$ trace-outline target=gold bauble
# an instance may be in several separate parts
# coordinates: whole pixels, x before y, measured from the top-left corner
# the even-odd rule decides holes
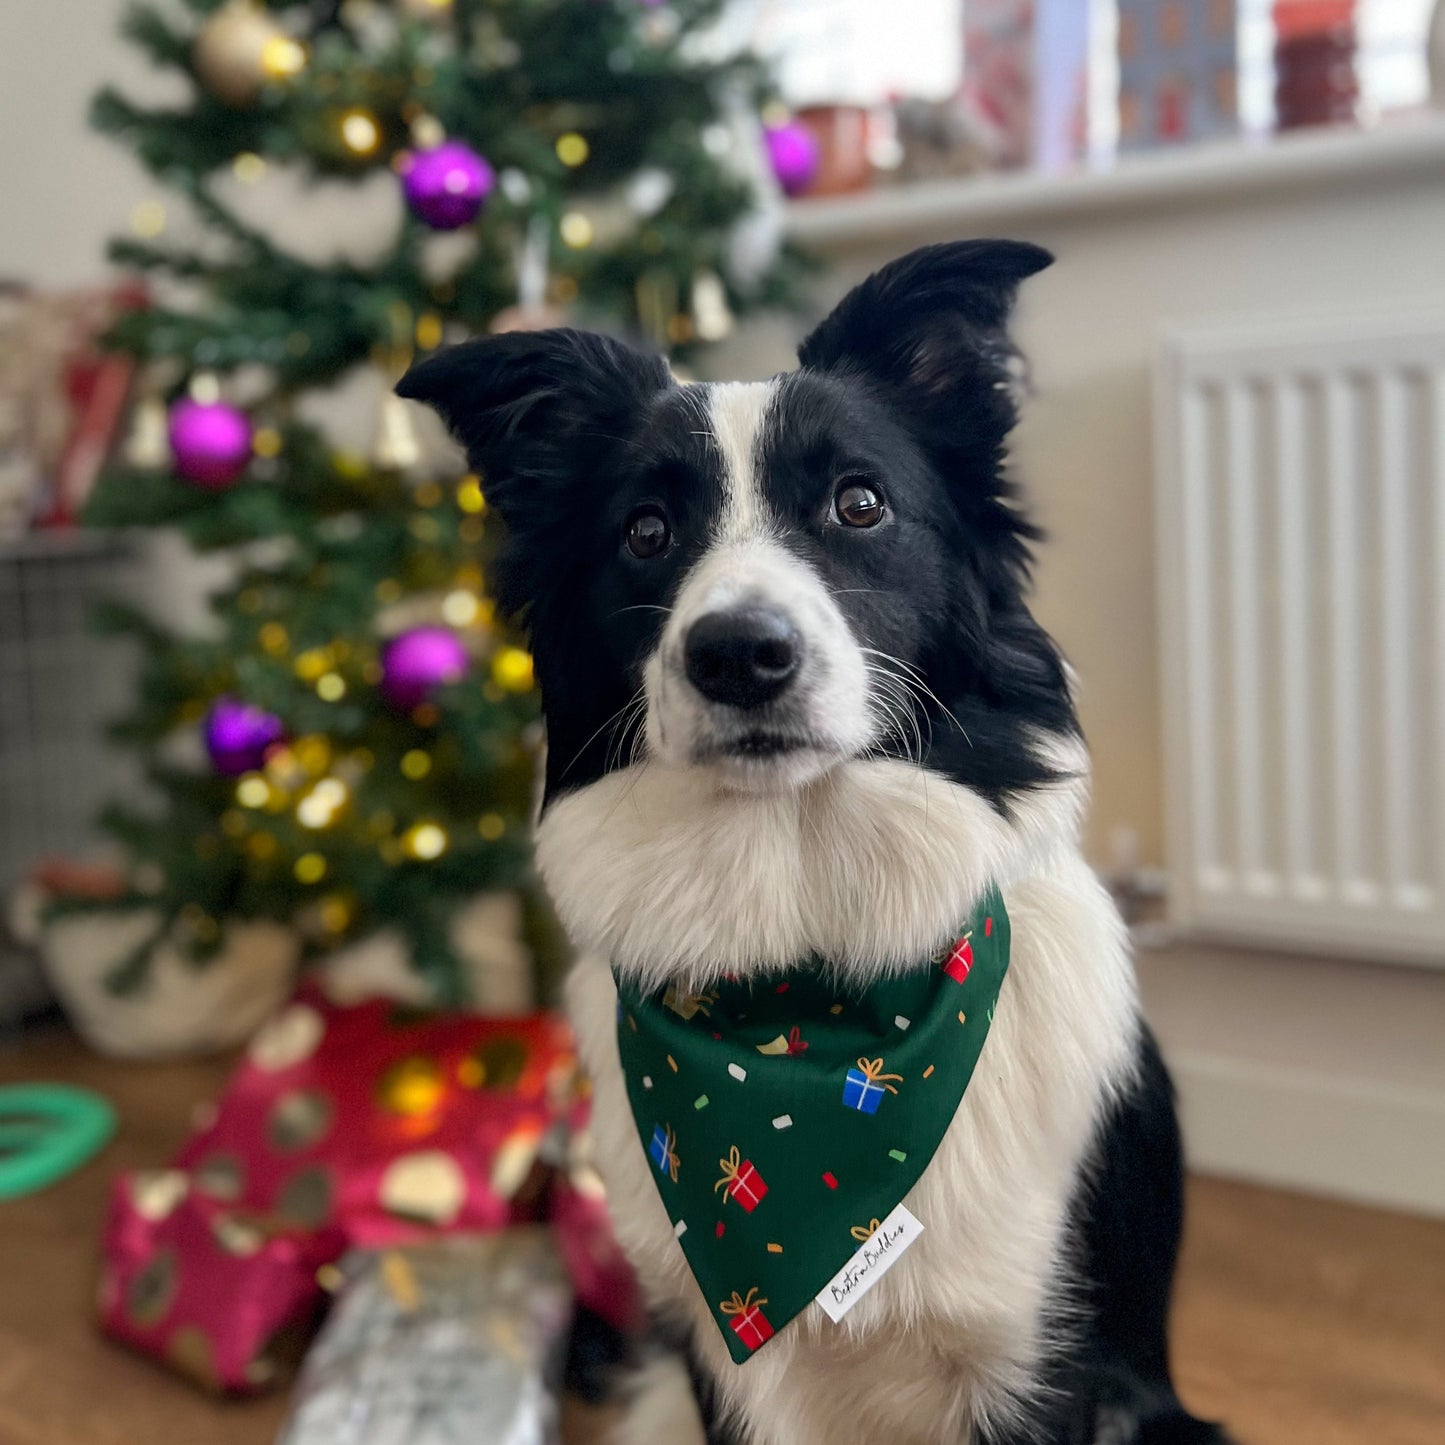
[[[307,62],[304,48],[277,25],[270,15],[252,0],[232,0],[204,22],[193,43],[191,57],[194,70],[206,88],[224,104],[239,109],[253,104],[266,84],[295,76]]]

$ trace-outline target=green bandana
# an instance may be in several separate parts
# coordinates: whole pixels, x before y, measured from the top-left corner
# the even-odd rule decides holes
[[[618,1039],[631,1108],[674,1232],[735,1361],[742,1362],[809,1303],[876,1232],[889,1215],[921,1177],[955,1115],[987,1038],[1009,957],[1009,925],[1001,896],[991,888],[961,931],[928,964],[876,983],[859,996],[841,991],[825,961],[814,956],[795,970],[746,983],[723,979],[703,994],[687,995],[672,989],[647,996],[619,977]]]

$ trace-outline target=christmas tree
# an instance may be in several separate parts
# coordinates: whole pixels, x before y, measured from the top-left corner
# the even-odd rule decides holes
[[[466,334],[575,321],[639,333],[684,361],[746,309],[789,301],[799,260],[777,244],[756,186],[767,76],[752,56],[721,53],[714,28],[723,0],[186,0],[186,14],[140,5],[126,19],[127,36],[186,83],[184,103],[146,109],[109,90],[95,102],[95,124],[123,139],[181,204],[183,240],[155,204],[136,213],[139,235],[113,244],[113,260],[152,278],[153,303],[125,315],[109,339],[137,363],[138,399],[125,459],[101,478],[86,516],[97,527],[178,528],[198,550],[224,552],[234,563],[200,634],[174,635],[142,612],[114,606],[106,620],[143,645],[139,700],[116,734],[144,755],[152,796],[112,806],[103,820],[132,861],[127,905],[153,910],[158,932],[116,968],[117,987],[142,978],[155,940],[181,941],[198,961],[221,950],[229,921],[258,917],[295,923],[312,955],[390,929],[444,999],[464,991],[453,931],[458,909],[484,890],[529,888],[527,825],[537,739],[530,659],[495,623],[486,587],[490,541],[484,478],[434,471],[391,384],[415,356]],[[280,167],[312,188],[379,177],[396,189],[396,219],[370,259],[304,257],[247,216],[246,187]],[[307,417],[306,400],[361,368],[375,373],[379,432],[369,452],[342,451]],[[766,136],[772,155],[796,154],[797,133]]]

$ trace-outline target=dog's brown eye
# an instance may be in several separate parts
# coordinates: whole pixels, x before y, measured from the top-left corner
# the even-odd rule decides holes
[[[881,494],[870,485],[856,481],[848,481],[840,486],[835,496],[834,503],[837,519],[846,526],[858,528],[869,528],[878,524],[884,516],[884,504]]]
[[[645,506],[634,511],[627,520],[625,534],[627,548],[635,557],[645,560],[656,557],[666,549],[671,539],[671,531],[665,514],[657,506]]]

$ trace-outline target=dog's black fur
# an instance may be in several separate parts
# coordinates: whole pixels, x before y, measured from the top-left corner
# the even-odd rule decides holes
[[[778,380],[756,459],[784,544],[823,576],[856,636],[914,668],[928,683],[926,765],[1002,808],[1052,776],[1036,749],[1038,736],[1078,734],[1062,659],[1025,603],[1034,529],[1022,512],[1003,466],[1006,437],[1014,424],[1017,359],[1005,330],[1017,285],[1052,259],[1032,245],[983,241],[925,248],[880,271],[852,293],[800,348],[801,370]],[[502,336],[454,348],[417,365],[398,390],[436,406],[465,445],[510,538],[493,579],[504,611],[525,618],[532,636],[549,729],[547,798],[581,787],[628,760],[629,701],[682,578],[703,552],[724,497],[722,455],[699,417],[696,389],[678,387],[661,361],[604,337],[560,330]],[[1209,1445],[1225,1437],[1184,1410],[1170,1382],[1165,1328],[1182,1218],[1182,1158],[1170,1080],[1146,1030],[1136,1085],[1103,1127],[1073,1207],[1073,1235],[1084,1296],[1049,1358],[1037,1408],[1027,1426],[991,1436],[980,1445]],[[878,482],[889,503],[888,527],[861,534],[827,523],[818,484],[843,476]],[[621,545],[627,517],[649,503],[666,510],[673,542],[660,557],[639,561]],[[742,1441],[714,1417],[708,1438],[720,1445]],[[875,750],[908,757],[910,739],[899,735]],[[711,1387],[696,1369],[699,1397],[707,1411]]]

